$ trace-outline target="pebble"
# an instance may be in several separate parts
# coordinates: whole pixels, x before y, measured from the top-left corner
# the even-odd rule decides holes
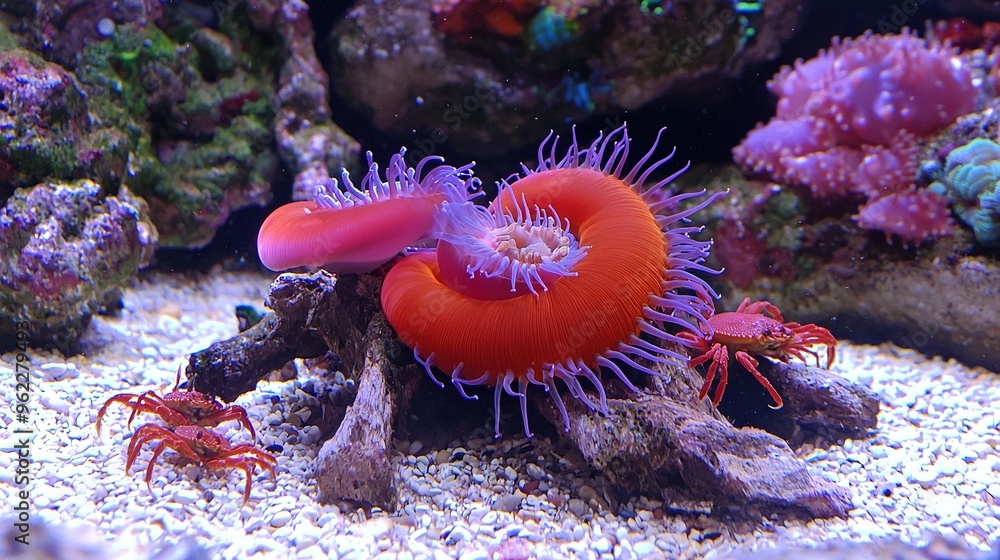
[[[472,539],[472,535],[469,530],[461,526],[454,526],[448,533],[445,542],[453,545],[459,542],[468,541]]]
[[[42,391],[39,395],[39,403],[46,408],[59,413],[68,414],[70,409],[71,403],[49,391]]]
[[[635,554],[641,558],[647,556],[654,554],[656,551],[656,545],[648,540],[643,540],[632,544],[632,549]]]
[[[99,34],[103,37],[109,37],[114,34],[116,27],[114,21],[109,18],[103,18],[97,22],[97,30]]]
[[[43,379],[47,381],[59,381],[65,379],[70,379],[75,378],[79,375],[79,371],[74,363],[46,363],[39,366],[38,370],[41,374]]]
[[[504,477],[508,480],[513,481],[517,481],[517,471],[512,467],[508,466],[503,470]]]
[[[544,470],[534,463],[527,463],[526,467],[526,471],[529,477],[530,477],[534,480],[538,480],[540,481],[546,479],[546,474]]]
[[[512,512],[517,511],[523,499],[523,494],[518,495],[516,494],[509,494],[501,497],[494,506],[496,510],[506,512]]]
[[[447,449],[440,449],[435,455],[435,463],[440,465],[445,464],[450,462],[452,454],[451,450]]]
[[[198,494],[193,490],[188,488],[184,488],[175,491],[172,496],[173,501],[182,504],[191,504],[197,502],[199,498]]]
[[[937,482],[939,474],[935,471],[929,470],[919,470],[914,472],[913,472],[907,477],[908,481],[917,483],[925,487],[933,486]]]
[[[301,436],[300,441],[302,445],[309,446],[314,445],[319,442],[322,436],[320,429],[317,426],[312,425],[306,426],[301,430]]]
[[[582,500],[574,498],[569,500],[568,508],[570,512],[577,516],[581,517],[586,514],[589,513],[590,509],[586,502]]]

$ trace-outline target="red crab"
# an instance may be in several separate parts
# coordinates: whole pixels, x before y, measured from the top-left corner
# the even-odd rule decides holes
[[[250,432],[252,438],[256,442],[256,435],[245,410],[239,406],[222,404],[216,398],[194,390],[178,390],[180,378],[180,369],[178,369],[177,382],[171,392],[161,397],[152,391],[148,391],[139,395],[126,393],[116,395],[107,400],[97,414],[96,429],[100,436],[102,418],[111,404],[117,402],[133,409],[127,425],[131,426],[132,422],[141,411],[159,415],[169,427],[192,426],[213,427],[229,420],[236,420]]]
[[[705,398],[714,380],[716,371],[720,372],[719,382],[711,402],[716,406],[720,403],[728,382],[729,353],[734,352],[736,358],[764,387],[775,402],[773,409],[780,409],[783,405],[782,399],[772,385],[757,369],[758,361],[749,354],[755,354],[787,362],[793,357],[803,361],[805,354],[813,355],[819,366],[820,356],[809,348],[818,345],[826,345],[826,366],[828,370],[835,358],[836,340],[828,330],[813,324],[802,325],[794,322],[785,322],[778,308],[772,303],[765,301],[751,302],[747,297],[734,312],[718,313],[707,319],[714,332],[710,337],[700,336],[685,332],[679,336],[693,342],[693,350],[701,354],[688,360],[691,368],[711,361],[704,383],[699,393],[699,399]]]
[[[273,456],[251,444],[243,444],[232,446],[224,437],[213,431],[203,427],[187,425],[168,428],[152,424],[146,424],[137,429],[128,448],[127,454],[126,473],[132,467],[144,443],[159,440],[146,469],[145,482],[150,486],[154,466],[157,459],[164,450],[169,448],[174,450],[187,459],[200,464],[207,470],[217,470],[229,468],[242,468],[246,474],[246,483],[244,493],[244,504],[249,499],[253,473],[257,466],[270,473],[272,481],[275,477],[274,467],[278,462]]]

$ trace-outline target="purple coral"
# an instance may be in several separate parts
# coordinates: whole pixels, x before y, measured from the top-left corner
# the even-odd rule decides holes
[[[918,243],[927,239],[949,235],[952,231],[953,223],[947,197],[926,189],[918,189],[914,187],[904,191],[893,193],[868,203],[859,210],[858,221],[862,228],[884,231],[890,244],[892,235],[900,237],[904,243],[914,242]]]
[[[782,183],[807,186],[817,198],[834,198],[858,192],[868,198],[870,206],[883,197],[906,190],[912,183],[918,137],[935,132],[959,117],[975,110],[979,86],[952,47],[927,42],[906,31],[899,35],[865,35],[854,40],[834,41],[830,49],[807,61],[783,68],[767,85],[779,98],[776,117],[752,131],[733,151],[734,159],[747,171]],[[887,202],[863,213],[862,226],[908,235],[912,242],[939,235],[943,223],[912,231],[871,217],[896,204]],[[924,197],[914,208],[924,209],[937,208]],[[935,210],[926,217],[941,215]],[[900,194],[899,202],[909,198]]]
[[[769,89],[779,97],[776,119],[784,121],[813,117],[831,124],[837,143],[852,146],[888,144],[902,129],[917,135],[929,134],[974,109],[978,90],[967,67],[962,62],[955,49],[937,43],[931,44],[908,32],[898,35],[865,35],[854,40],[834,41],[829,50],[806,62],[797,62],[794,68],[784,67],[769,84]]]

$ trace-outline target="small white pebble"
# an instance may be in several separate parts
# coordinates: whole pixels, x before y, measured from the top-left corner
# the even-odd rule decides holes
[[[472,536],[468,529],[461,526],[455,526],[449,533],[445,541],[448,544],[453,545],[459,542],[471,540]]]
[[[284,510],[275,513],[272,517],[269,523],[272,527],[282,527],[286,525],[291,519],[291,512]]]
[[[194,490],[188,489],[182,489],[174,492],[172,499],[176,502],[182,504],[191,504],[197,502],[199,496]]]

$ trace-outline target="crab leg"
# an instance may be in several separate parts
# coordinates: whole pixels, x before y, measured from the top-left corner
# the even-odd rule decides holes
[[[244,504],[249,499],[252,483],[253,473],[258,466],[263,470],[268,471],[273,481],[276,477],[273,466],[270,461],[274,461],[274,457],[268,456],[269,461],[248,451],[249,457],[238,457],[232,456],[206,461],[204,467],[208,469],[241,468],[246,474],[246,480],[244,494]],[[253,451],[259,451],[254,448]]]
[[[689,367],[695,367],[711,360],[710,366],[706,375],[705,381],[699,393],[699,400],[704,398],[707,394],[715,378],[716,370],[720,371],[720,380],[712,399],[713,405],[717,406],[721,399],[726,387],[728,383],[728,363],[729,359],[728,350],[720,344],[716,343],[703,355],[689,361]]]
[[[247,413],[243,408],[234,406],[208,415],[200,419],[199,425],[212,426],[218,425],[225,421],[232,420],[237,421],[250,432],[253,441],[257,440],[255,431],[249,420]]]
[[[736,354],[737,361],[754,376],[757,381],[765,388],[776,404],[773,406],[769,404],[769,407],[776,410],[782,408],[783,404],[783,400],[770,382],[761,374],[757,368],[759,362],[744,351],[737,351]]]
[[[152,391],[147,391],[137,397],[134,403],[128,403],[134,406],[126,426],[130,427],[133,421],[140,412],[147,412],[159,415],[170,425],[174,426],[186,424],[187,420],[184,415],[169,407],[164,400]]]

